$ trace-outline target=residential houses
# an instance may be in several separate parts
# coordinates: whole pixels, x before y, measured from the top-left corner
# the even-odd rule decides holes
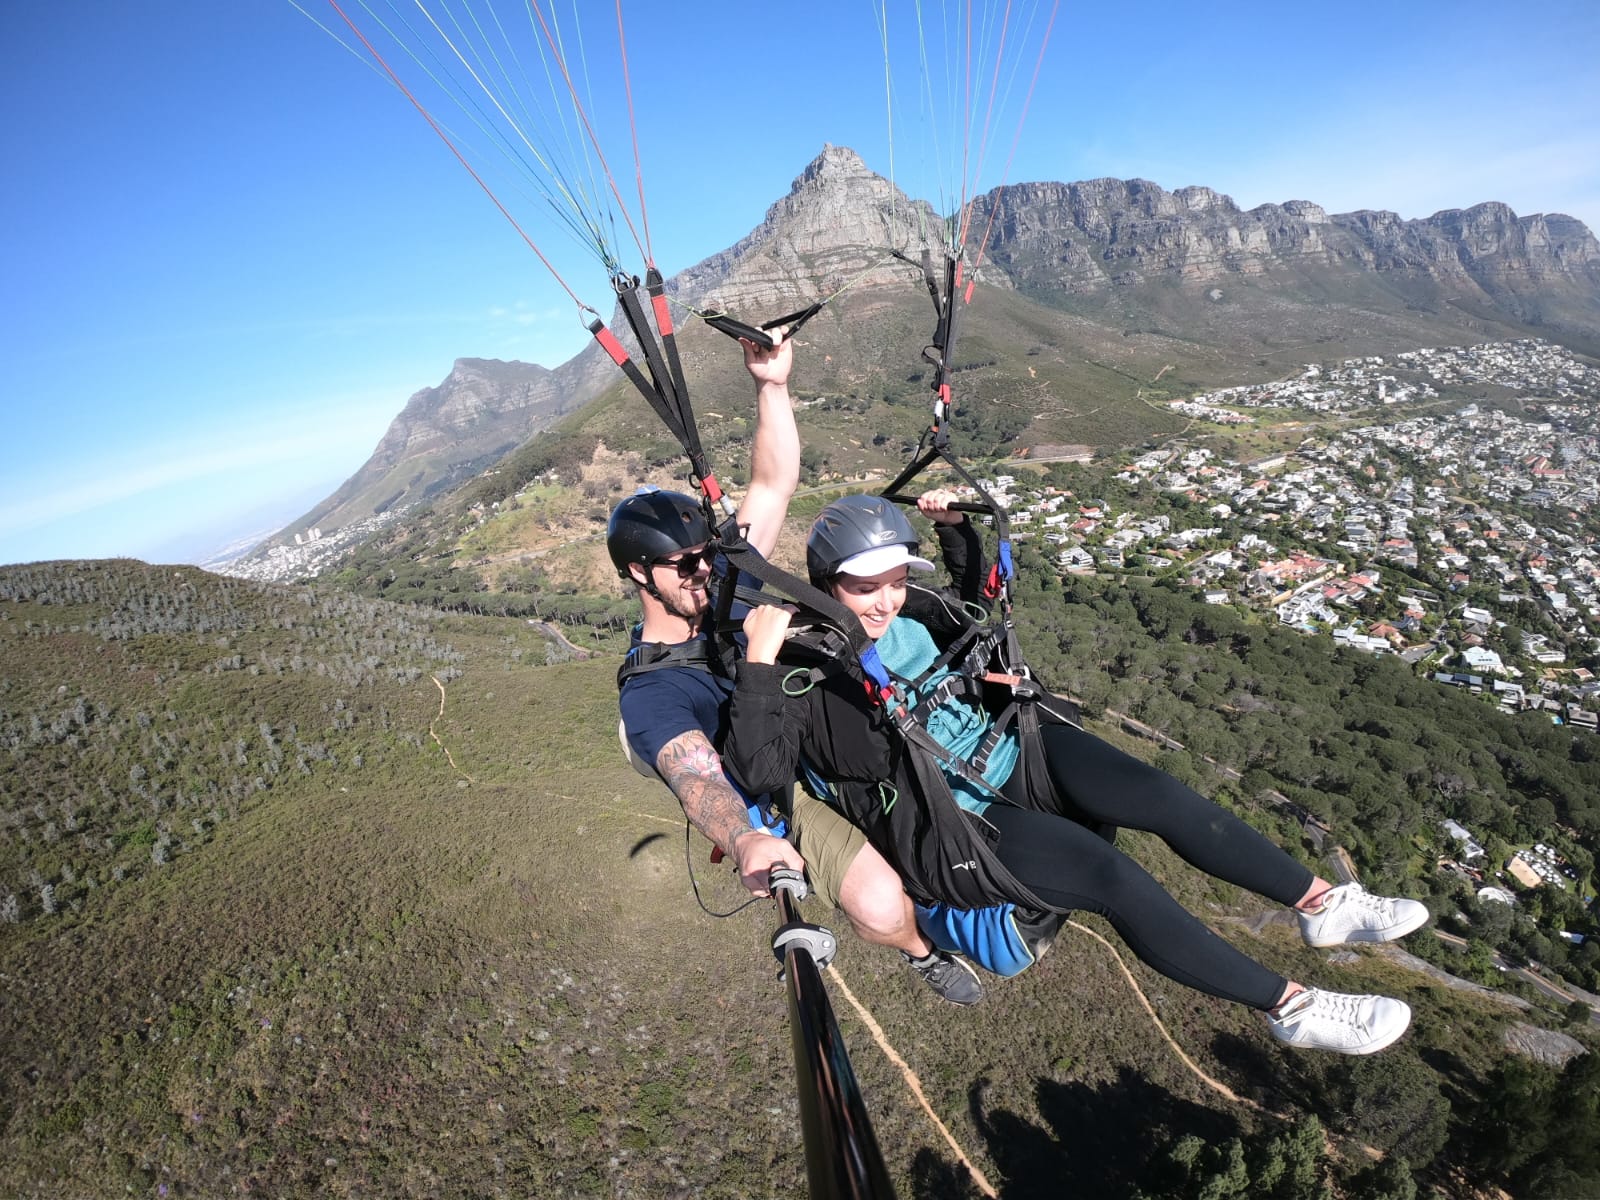
[[[1515,415],[1481,403],[1440,404],[1401,421],[1355,427],[1254,462],[1228,463],[1206,448],[1171,446],[1143,453],[1117,470],[1120,483],[1185,496],[1191,519],[1179,525],[1166,511],[1115,511],[1106,501],[1030,492],[1009,475],[991,485],[1017,495],[1012,518],[1022,537],[1042,536],[1057,547],[1053,556],[1062,573],[1177,571],[1207,603],[1248,605],[1273,614],[1278,622],[1370,655],[1395,653],[1442,683],[1488,693],[1508,711],[1536,711],[1579,728],[1593,728],[1600,686],[1567,666],[1600,650],[1600,538],[1586,515],[1600,507],[1600,372],[1541,339],[1522,340],[1310,365],[1290,380],[1223,390],[1192,398],[1196,418],[1288,407],[1353,414],[1439,396],[1439,389],[1492,385],[1525,393]],[[1507,628],[1521,629],[1520,654],[1541,670],[1535,679],[1505,660]],[[1449,589],[1438,595],[1399,573],[1427,567]],[[1493,587],[1496,603],[1466,602],[1459,593]],[[1532,611],[1560,634],[1525,629]]]

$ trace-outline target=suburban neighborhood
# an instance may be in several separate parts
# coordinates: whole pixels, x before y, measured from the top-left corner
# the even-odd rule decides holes
[[[1113,465],[1128,502],[1082,497],[1005,473],[983,482],[1008,507],[1016,538],[1043,541],[1062,574],[1130,573],[1179,579],[1206,601],[1269,613],[1281,624],[1361,652],[1398,655],[1443,685],[1468,688],[1512,711],[1540,711],[1554,721],[1596,730],[1600,682],[1586,665],[1600,649],[1600,530],[1593,515],[1600,496],[1600,374],[1560,348],[1532,339],[1311,366],[1293,380],[1205,394],[1174,406],[1220,425],[1255,421],[1266,408],[1309,408],[1358,416],[1406,400],[1437,399],[1445,387],[1496,388],[1499,400],[1443,404],[1427,415],[1307,438],[1295,451],[1244,462],[1226,461],[1206,447],[1167,444]]]

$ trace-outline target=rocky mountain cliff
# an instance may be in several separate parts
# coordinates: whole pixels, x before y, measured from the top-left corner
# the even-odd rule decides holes
[[[590,399],[612,381],[613,365],[596,347],[590,347],[555,370],[532,364],[469,358],[457,360],[444,381],[413,394],[361,469],[317,507],[279,534],[279,538],[312,527],[339,527],[384,513],[392,507],[425,500],[474,475],[566,413]]]
[[[881,176],[875,175],[852,149],[828,145],[794,182],[788,195],[771,206],[761,224],[732,247],[679,273],[670,283],[677,292],[695,301],[736,311],[776,312],[801,306],[848,283],[855,289],[905,285],[912,276],[904,263],[890,257],[891,248],[916,257],[922,247],[940,244],[946,224],[926,202],[912,201]]]
[[[979,202],[984,219],[996,212],[990,260],[1013,285],[1040,292],[1091,295],[1117,288],[1164,282],[1215,286],[1254,278],[1330,272],[1369,274],[1413,303],[1419,286],[1443,303],[1497,306],[1512,320],[1568,324],[1585,336],[1600,331],[1600,244],[1581,222],[1558,213],[1520,218],[1504,204],[1491,202],[1408,221],[1389,211],[1329,215],[1314,202],[1290,201],[1242,211],[1230,198],[1200,186],[1168,192],[1149,181],[1102,179],[1075,184],[1026,183],[989,194]]]
[[[1203,186],[1168,191],[1149,181],[1102,179],[1076,183],[1022,182],[978,199],[972,228],[992,230],[978,279],[1012,296],[972,307],[975,353],[1011,380],[1037,381],[1052,363],[1056,393],[1090,401],[1126,399],[1159,369],[1169,387],[1243,381],[1260,357],[1316,346],[1355,354],[1535,333],[1600,354],[1600,245],[1582,222],[1556,213],[1522,217],[1493,201],[1410,221],[1385,211],[1330,215],[1313,202],[1294,200],[1242,210],[1228,197]],[[943,244],[946,224],[927,203],[906,197],[847,148],[827,145],[753,231],[725,250],[669,279],[669,292],[696,308],[721,307],[756,321],[848,288],[808,330],[812,361],[833,364],[817,381],[819,391],[880,398],[914,374],[931,316],[918,272],[890,251],[916,259],[923,247]],[[440,385],[415,393],[362,470],[287,532],[318,524],[326,531],[447,490],[550,424],[620,384],[611,363],[593,346],[555,370],[518,363],[462,359]],[[680,343],[696,394],[719,407],[740,402],[743,375],[728,371],[726,347],[697,323],[682,323]],[[1119,436],[1116,422],[1037,434],[1097,444]],[[603,429],[626,440],[648,426],[648,414],[637,423]],[[1005,375],[1004,362],[1039,355]]]

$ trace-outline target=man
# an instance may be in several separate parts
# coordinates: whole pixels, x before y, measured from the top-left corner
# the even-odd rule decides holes
[[[680,493],[646,489],[617,505],[608,523],[607,548],[622,578],[636,587],[644,617],[624,671],[619,703],[631,751],[654,769],[679,800],[690,822],[732,859],[747,890],[765,896],[768,873],[774,866],[806,871],[814,889],[843,911],[862,940],[898,949],[922,979],[945,999],[958,1004],[977,1003],[983,990],[971,966],[936,949],[917,928],[915,910],[896,873],[856,828],[830,807],[797,792],[788,839],[768,830],[761,805],[750,803],[724,774],[717,748],[724,736],[732,681],[690,661],[696,649],[709,643],[713,619],[707,589],[714,567],[706,550],[712,535],[697,498]],[[751,482],[736,515],[750,545],[764,557],[772,553],[798,481],[800,448],[788,387],[794,345],[787,338],[769,350],[742,340],[746,367],[757,386],[757,422],[752,448]],[[635,670],[650,658],[660,663],[659,669]]]

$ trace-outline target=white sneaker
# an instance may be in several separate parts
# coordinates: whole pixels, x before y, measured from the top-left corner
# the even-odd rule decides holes
[[[1314,913],[1298,911],[1297,915],[1304,940],[1312,947],[1330,947],[1352,942],[1386,942],[1405,936],[1427,923],[1430,914],[1423,903],[1405,898],[1386,898],[1367,893],[1359,883],[1352,882],[1332,889],[1324,894],[1322,906]]]
[[[1397,1040],[1409,1026],[1412,1010],[1402,1001],[1382,996],[1341,994],[1309,988],[1293,997],[1269,1023],[1273,1037],[1296,1048],[1322,1049],[1353,1055],[1366,1055],[1382,1050]]]

